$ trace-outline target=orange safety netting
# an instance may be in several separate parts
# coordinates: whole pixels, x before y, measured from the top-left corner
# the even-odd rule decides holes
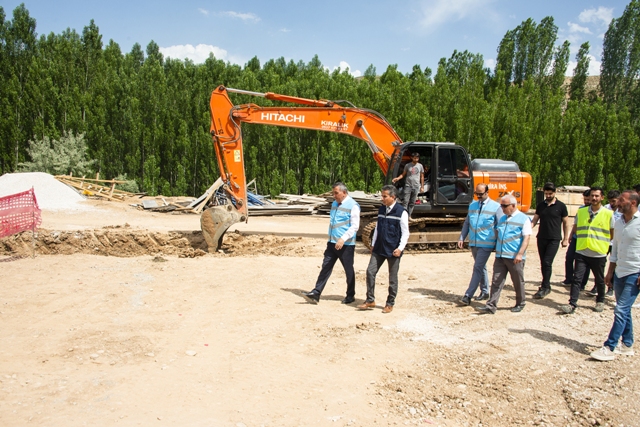
[[[35,230],[41,223],[41,211],[38,206],[35,194],[33,187],[31,190],[0,198],[0,238],[12,235],[27,230]]]

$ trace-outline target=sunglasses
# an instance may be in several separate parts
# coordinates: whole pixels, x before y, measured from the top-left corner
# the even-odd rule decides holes
[[[512,206],[512,204],[501,204],[500,205],[502,208],[506,208]]]
[[[487,193],[485,192],[475,192],[475,195],[480,196],[482,196]]]

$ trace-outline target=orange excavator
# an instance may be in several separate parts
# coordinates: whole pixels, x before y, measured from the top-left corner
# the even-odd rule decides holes
[[[365,142],[386,178],[384,182],[390,184],[392,179],[402,173],[405,164],[411,161],[411,153],[418,152],[425,171],[425,192],[419,195],[410,222],[409,249],[455,251],[460,231],[474,192],[474,183],[488,183],[491,198],[495,200],[506,194],[513,194],[518,201],[518,207],[525,212],[529,209],[532,192],[531,175],[520,170],[514,162],[490,159],[478,159],[471,162],[465,148],[449,142],[404,142],[381,114],[369,109],[358,108],[345,101],[315,100],[272,93],[263,93],[227,88],[219,85],[212,93],[210,100],[211,126],[210,131],[216,153],[223,189],[229,201],[226,205],[209,207],[201,215],[201,229],[211,252],[220,247],[225,232],[232,224],[248,220],[247,191],[241,124],[248,123],[298,128],[348,134]],[[233,105],[228,93],[249,95],[300,106],[275,106],[265,107],[254,104]],[[376,217],[361,218],[361,236],[364,244],[369,248]],[[394,184],[402,190],[404,179]]]

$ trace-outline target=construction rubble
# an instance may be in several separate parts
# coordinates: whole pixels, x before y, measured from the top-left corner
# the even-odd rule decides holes
[[[53,176],[46,173],[35,172],[7,174],[0,177],[0,197],[25,191],[33,187],[39,204],[41,208],[53,210],[68,209],[81,210],[90,208],[81,204],[83,200],[90,198],[129,203],[130,205],[139,209],[157,212],[186,213],[200,214],[206,207],[228,203],[222,188],[222,182],[219,178],[201,197],[180,197],[148,196],[144,193],[132,193],[118,189],[117,185],[126,181],[104,180],[97,178],[76,177],[69,175],[61,175]],[[297,195],[281,193],[275,201],[257,193],[255,179],[247,186],[253,190],[248,193],[248,202],[250,216],[307,215],[329,215],[333,198],[330,192],[318,195]],[[362,191],[353,191],[349,193],[359,204],[363,215],[374,215],[381,204],[380,194],[369,194]]]

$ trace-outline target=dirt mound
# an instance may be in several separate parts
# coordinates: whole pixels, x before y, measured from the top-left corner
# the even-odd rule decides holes
[[[174,255],[191,258],[207,255],[208,248],[201,231],[187,231],[153,232],[135,229],[126,226],[111,226],[96,230],[59,231],[40,229],[36,235],[35,248],[37,254],[57,255],[55,254],[69,255],[79,253],[123,257],[133,257],[147,255]],[[241,256],[264,255],[291,256],[319,256],[320,251],[316,250],[312,239],[294,238],[286,238],[269,235],[246,235],[236,232],[225,235],[222,248],[216,256]],[[33,240],[31,232],[25,232],[0,240],[0,254],[16,256],[32,254]]]
[[[236,256],[269,255],[284,256],[320,256],[323,252],[317,248],[315,240],[300,237],[290,238],[282,237],[271,235],[247,235],[236,232],[225,234],[222,249],[225,254]]]

